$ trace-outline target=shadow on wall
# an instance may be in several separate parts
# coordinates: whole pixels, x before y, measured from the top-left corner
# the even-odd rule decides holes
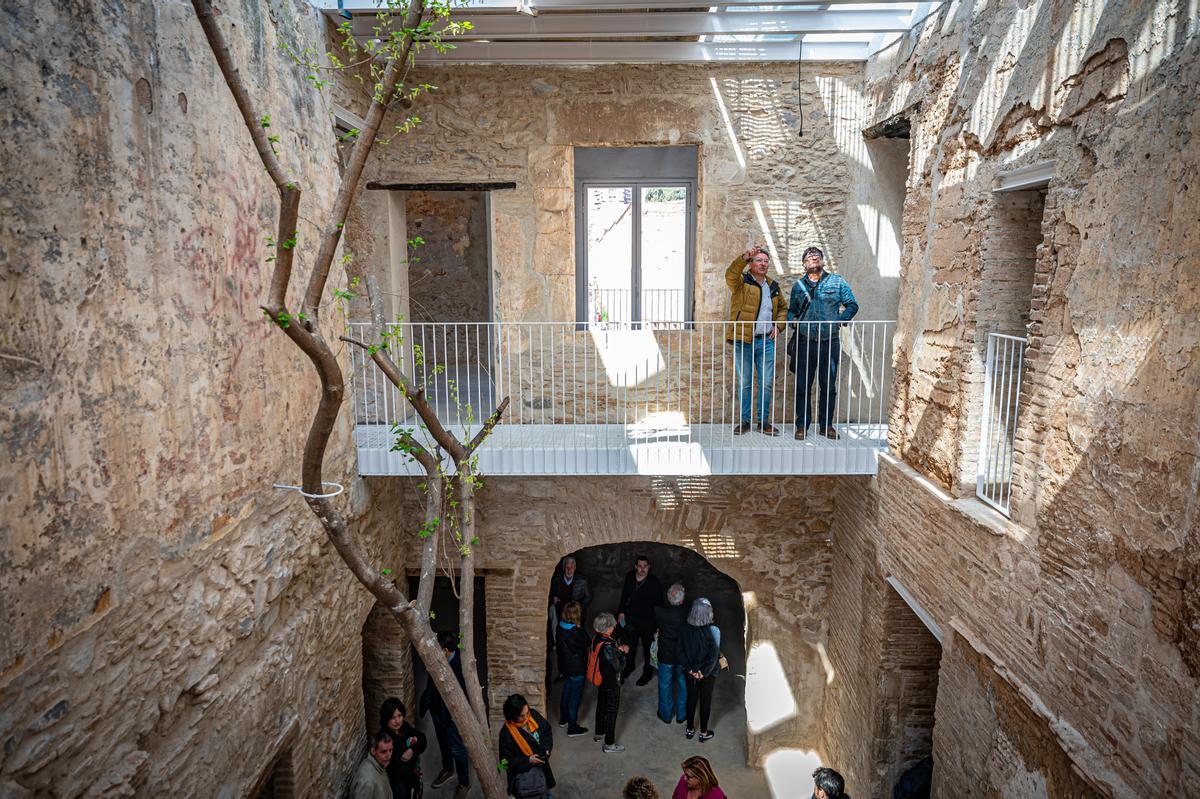
[[[1027,583],[1029,660],[1009,663],[1017,680],[1028,680],[1066,728],[1114,771],[1087,777],[1103,795],[1157,795],[1173,786],[1187,796],[1200,791],[1200,778],[1185,757],[1198,743],[1194,724],[1200,657],[1194,631],[1200,623],[1198,533],[1184,522],[1197,514],[1194,446],[1200,425],[1195,401],[1200,385],[1196,338],[1182,338],[1175,320],[1189,317],[1200,291],[1196,276],[1179,267],[1194,244],[1195,187],[1172,181],[1171,170],[1195,170],[1196,158],[1183,147],[1189,115],[1178,110],[1160,115],[1160,161],[1171,165],[1160,179],[1138,173],[1147,183],[1128,193],[1128,179],[1137,170],[1121,162],[1122,149],[1132,149],[1138,132],[1116,126],[1095,127],[1114,118],[1104,107],[1120,98],[1087,94],[1089,69],[1111,71],[1112,29],[1145,32],[1156,4],[1110,4],[1098,20],[1081,20],[1076,13],[1056,19],[1042,3],[1051,42],[1063,41],[1085,23],[1082,41],[1098,36],[1105,55],[1062,68],[1081,71],[1063,82],[1042,111],[1078,120],[1083,160],[1063,178],[1067,189],[1082,193],[1072,211],[1120,186],[1131,198],[1108,204],[1106,215],[1081,231],[1061,215],[1047,222],[1045,307],[1035,311],[1025,382],[1031,417],[1022,419],[1017,445],[1013,516],[1028,529],[1039,530],[1037,571]],[[1115,242],[1134,249],[1126,257],[1142,267],[1131,279],[1125,296],[1161,299],[1154,311],[1119,304],[1084,270],[1105,260],[1105,251]],[[1151,65],[1156,70],[1171,62],[1183,73],[1161,81],[1159,103],[1181,102],[1191,86],[1197,85],[1196,39],[1183,46],[1183,25],[1165,30],[1161,53],[1175,45],[1174,55]],[[918,446],[950,421],[958,403],[979,401],[963,394],[954,363],[944,363],[937,384],[956,394],[948,406],[925,406],[908,443]],[[1054,774],[1050,755],[1031,736],[1015,735],[1007,758],[1019,760],[1027,770]],[[973,676],[990,702],[997,673],[984,662]],[[1115,708],[1149,691],[1154,700],[1113,714],[1084,710],[1106,704]],[[1088,161],[1100,147],[1115,161],[1109,170],[1093,173]],[[1078,751],[1079,743],[1054,735],[1055,750]],[[1143,225],[1164,232],[1143,237],[1125,234]],[[1137,19],[1106,19],[1109,15],[1140,8]],[[941,751],[957,751],[961,742],[938,739]],[[939,785],[960,789],[969,773]],[[904,452],[905,459],[919,468],[919,453]],[[1088,120],[1070,115],[1089,104]],[[1001,717],[991,720],[998,730],[1013,722]],[[1092,675],[1084,682],[1072,676],[1083,668]],[[1150,73],[1140,72],[1132,81],[1150,83]],[[991,135],[1001,141],[1007,121]],[[1169,297],[1158,282],[1171,279]],[[1054,668],[1061,663],[1077,663],[1077,669]]]

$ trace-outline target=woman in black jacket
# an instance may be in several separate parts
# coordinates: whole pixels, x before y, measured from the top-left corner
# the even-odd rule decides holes
[[[394,741],[393,755],[387,768],[388,779],[392,789],[393,799],[409,799],[422,794],[421,774],[419,756],[426,750],[427,740],[425,735],[414,728],[406,719],[406,709],[404,703],[398,698],[390,697],[382,704],[380,712],[380,728],[390,734]]]
[[[582,695],[587,664],[589,643],[587,635],[580,627],[582,612],[580,603],[572,600],[564,607],[556,638],[556,645],[559,674],[564,677],[560,703],[559,726],[567,726],[569,737],[584,735],[589,729],[578,724],[578,712]]]
[[[523,799],[533,799],[545,796],[556,784],[549,761],[553,746],[553,734],[551,726],[541,714],[531,708],[523,696],[519,694],[513,694],[505,701],[503,709],[505,724],[500,730],[498,746],[501,766],[506,772],[509,795]]]
[[[680,631],[679,648],[679,658],[687,676],[687,719],[685,737],[691,740],[696,732],[694,723],[697,704],[700,709],[700,742],[710,740],[715,734],[709,727],[712,695],[719,667],[720,648],[720,632],[713,622],[713,609],[708,599],[698,598],[693,604],[685,625]]]
[[[617,619],[610,613],[601,613],[593,620],[593,627],[597,634],[592,646],[598,649],[597,665],[601,678],[597,693],[595,741],[604,740],[603,751],[608,754],[624,751],[624,746],[615,741],[615,731],[620,699],[620,682],[630,646],[617,643],[613,637]]]

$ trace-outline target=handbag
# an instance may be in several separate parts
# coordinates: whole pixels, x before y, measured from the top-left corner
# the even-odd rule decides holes
[[[541,767],[535,766],[528,770],[514,776],[512,787],[512,795],[518,799],[544,799],[549,789],[545,774]]]

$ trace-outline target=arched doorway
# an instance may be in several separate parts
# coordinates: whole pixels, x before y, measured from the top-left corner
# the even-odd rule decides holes
[[[685,587],[685,606],[701,595],[713,603],[715,620],[721,631],[722,648],[730,667],[718,677],[710,723],[717,736],[704,744],[684,738],[684,724],[662,722],[657,715],[658,679],[640,687],[635,683],[643,665],[641,653],[632,676],[623,686],[616,738],[627,750],[617,755],[604,754],[591,734],[566,740],[566,730],[556,726],[556,751],[569,758],[571,779],[562,781],[554,796],[566,798],[618,795],[626,779],[634,773],[650,777],[663,795],[670,795],[679,777],[679,763],[692,753],[709,757],[729,795],[769,796],[763,771],[747,767],[747,729],[745,703],[746,645],[746,618],[740,584],[690,548],[657,542],[635,541],[589,546],[569,554],[576,559],[577,573],[587,579],[593,596],[585,612],[584,626],[590,635],[592,619],[601,612],[616,612],[624,579],[639,555],[645,555],[665,588],[677,582]],[[547,719],[557,724],[562,683],[553,679],[547,674]],[[591,731],[595,720],[595,689],[586,686],[578,720]],[[561,561],[554,573],[561,573]]]

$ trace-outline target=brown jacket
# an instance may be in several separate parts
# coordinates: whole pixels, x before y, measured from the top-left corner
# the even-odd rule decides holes
[[[728,321],[745,323],[730,325],[726,333],[726,341],[736,340],[744,342],[752,341],[761,299],[761,288],[749,273],[745,271],[747,264],[740,254],[735,258],[726,271],[726,282],[731,291],[730,307]],[[771,280],[768,275],[767,280],[771,298],[772,316],[779,331],[783,330],[787,312],[787,301],[784,297],[777,281]]]

